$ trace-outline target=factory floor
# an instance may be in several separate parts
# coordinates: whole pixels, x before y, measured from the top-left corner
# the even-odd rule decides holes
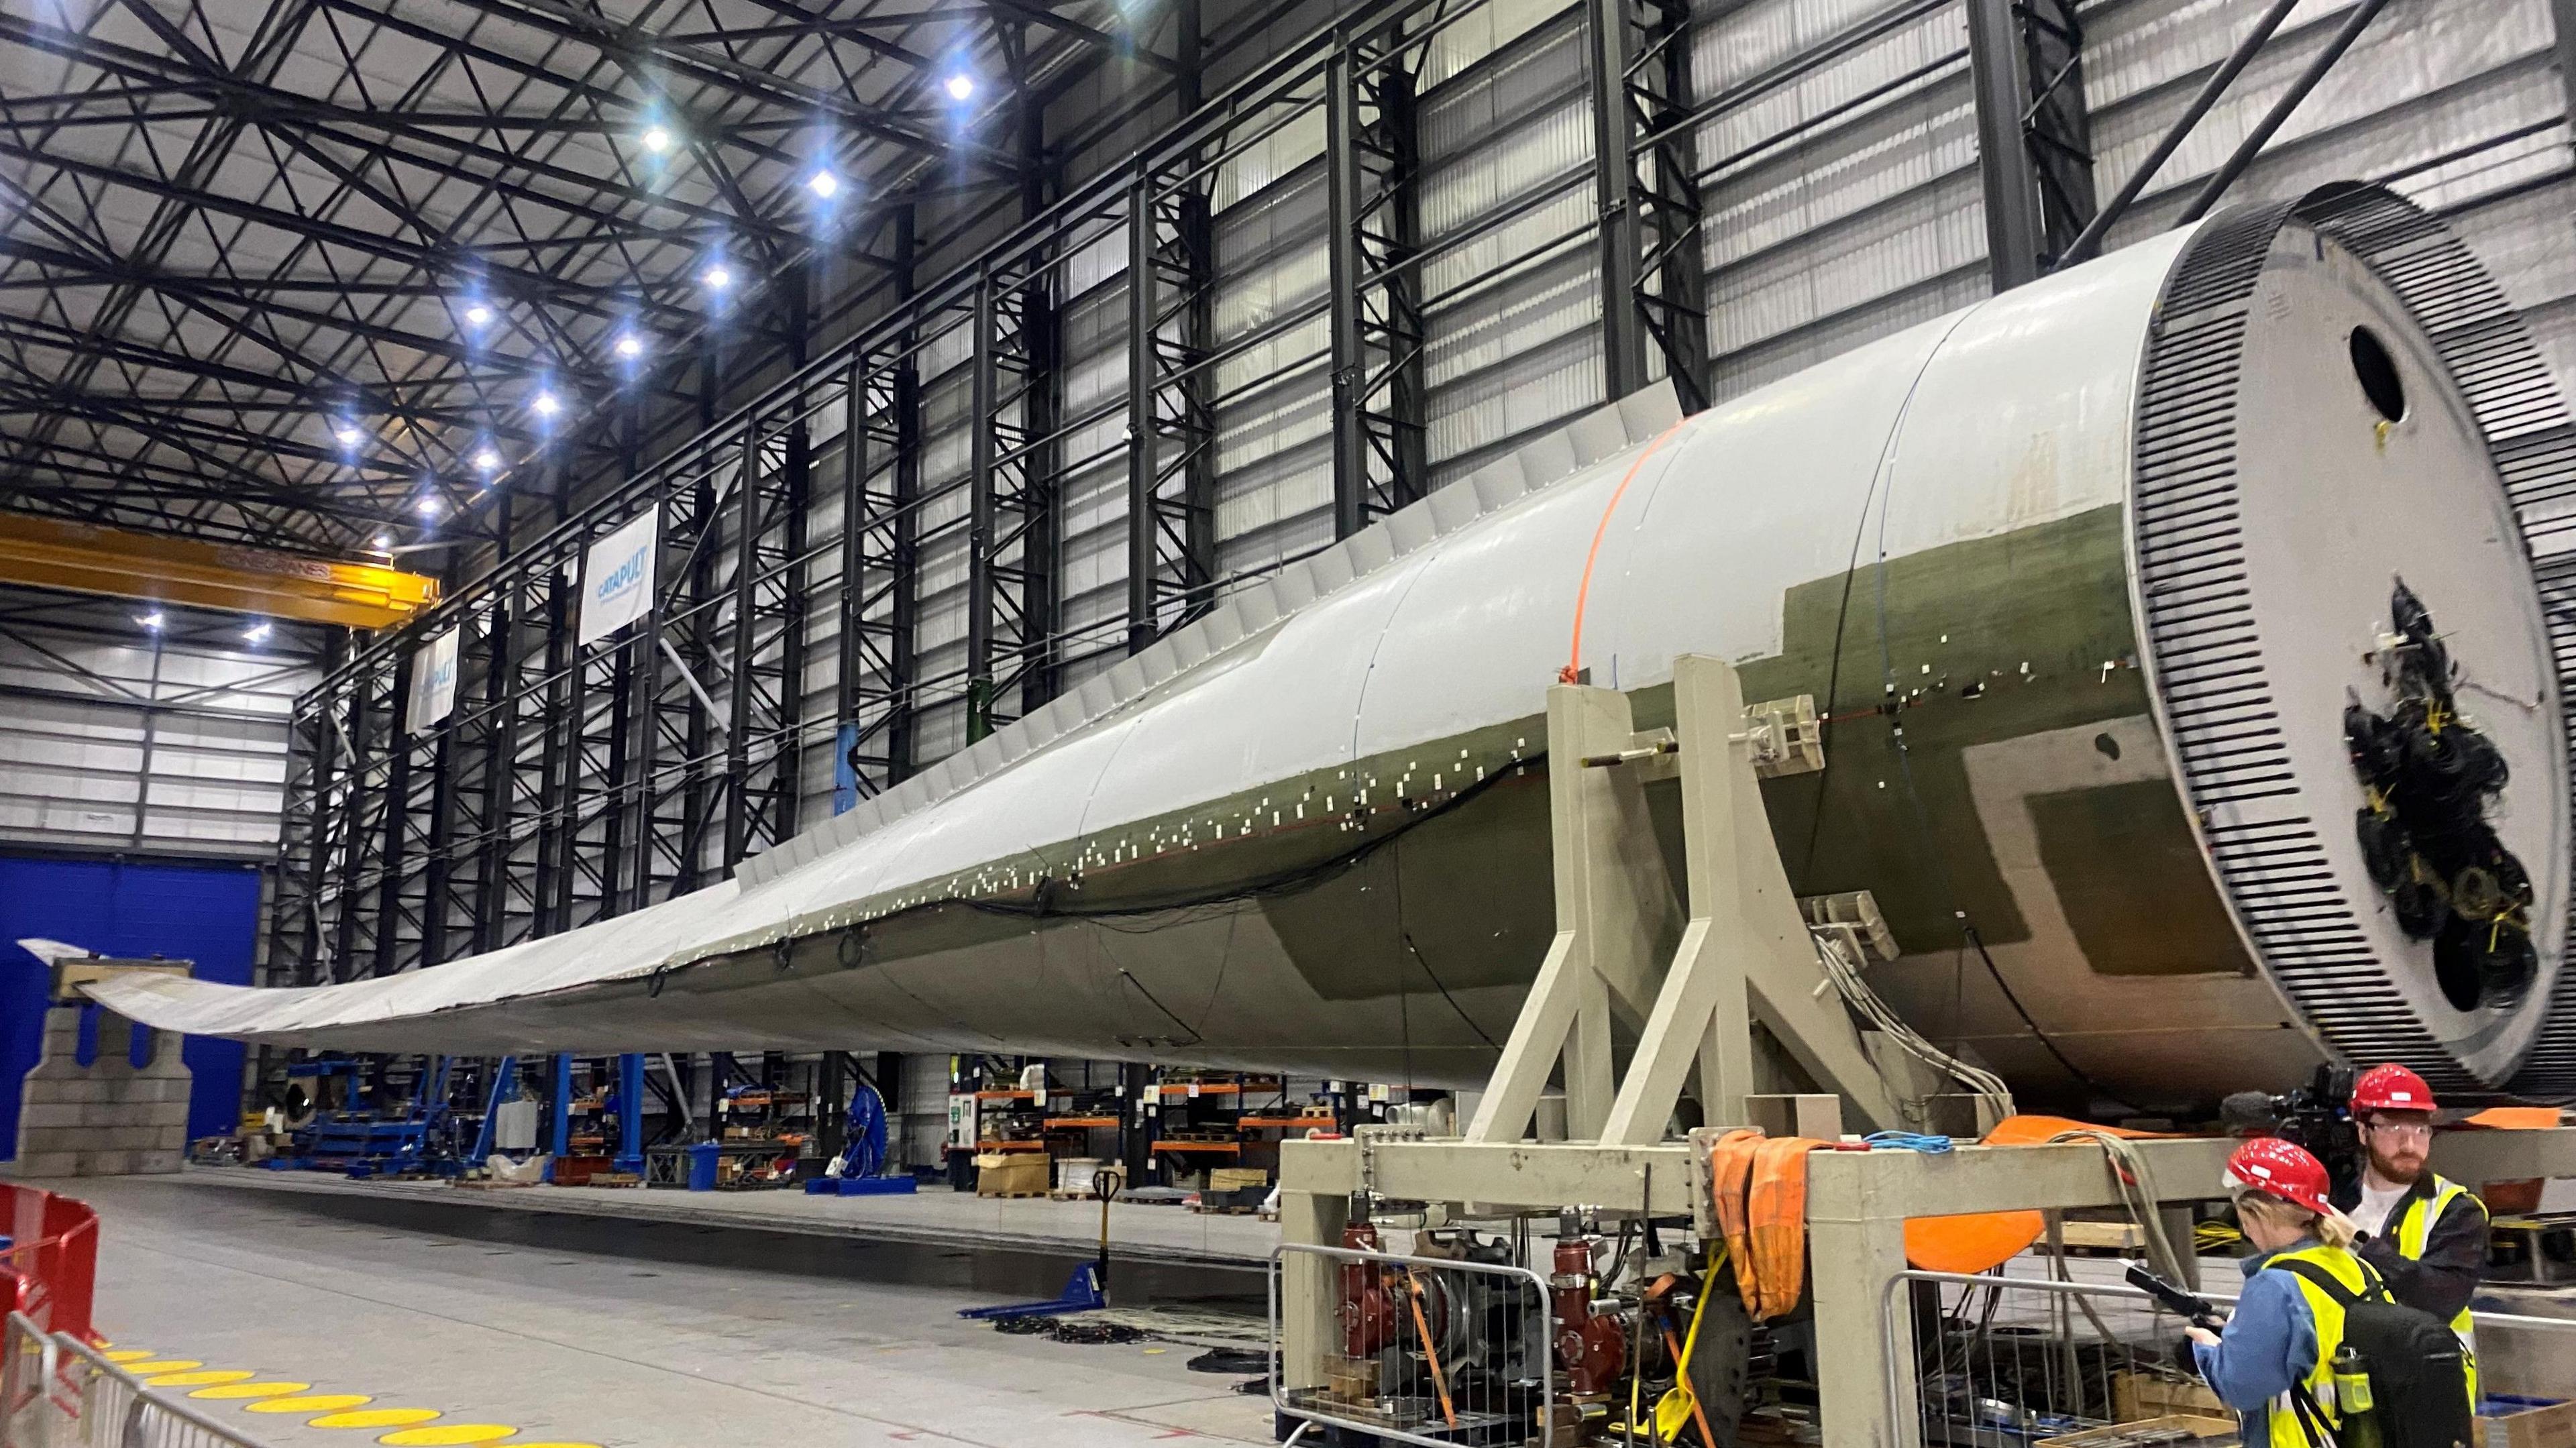
[[[960,1307],[1054,1296],[1071,1263],[1039,1252],[487,1208],[380,1194],[211,1189],[202,1179],[133,1177],[50,1184],[92,1202],[102,1217],[97,1322],[121,1350],[147,1350],[190,1390],[189,1374],[250,1372],[255,1383],[309,1384],[301,1396],[365,1398],[291,1413],[251,1413],[248,1399],[212,1397],[201,1405],[275,1446],[505,1442],[513,1448],[701,1448],[714,1443],[866,1444],[931,1441],[986,1445],[1128,1445],[1181,1436],[1268,1443],[1267,1399],[1231,1391],[1243,1378],[1188,1371],[1194,1347],[1161,1344],[1075,1345],[1002,1334],[955,1316]],[[1122,1299],[1260,1313],[1262,1277],[1245,1269],[1140,1260],[1117,1271]],[[345,1429],[306,1426],[332,1409],[349,1414]]]
[[[439,1202],[503,1213],[562,1214],[989,1248],[1092,1252],[1099,1236],[1098,1203],[1040,1198],[987,1198],[926,1184],[914,1194],[871,1197],[824,1197],[789,1191],[690,1192],[666,1189],[529,1186],[472,1190],[437,1181],[351,1180],[336,1174],[241,1167],[191,1167],[178,1178],[192,1187],[235,1191]],[[1112,1249],[1121,1258],[1218,1265],[1264,1263],[1279,1241],[1278,1226],[1254,1216],[1197,1213],[1182,1206],[1119,1202],[1109,1211]]]

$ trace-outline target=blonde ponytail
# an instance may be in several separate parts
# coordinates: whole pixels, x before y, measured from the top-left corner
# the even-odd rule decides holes
[[[2248,1193],[2239,1197],[2236,1202],[2241,1215],[2250,1212],[2279,1227],[2298,1227],[2327,1244],[2349,1250],[2360,1235],[2357,1226],[2343,1213],[2330,1207],[2322,1215],[2280,1198]]]
[[[2323,1242],[2338,1248],[2349,1250],[2354,1246],[2360,1234],[2357,1225],[2340,1210],[2329,1207],[2327,1211],[2315,1218],[2315,1233]]]

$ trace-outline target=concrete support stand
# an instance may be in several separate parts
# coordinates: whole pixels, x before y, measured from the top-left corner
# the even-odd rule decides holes
[[[181,1038],[147,1031],[98,1006],[54,1005],[46,1010],[40,1059],[23,1080],[15,1174],[32,1178],[178,1172],[184,1159],[192,1077],[182,1060]],[[78,1060],[83,1011],[99,1012],[93,1064],[83,1067]],[[131,1062],[132,1031],[141,1031],[152,1040],[146,1065]]]

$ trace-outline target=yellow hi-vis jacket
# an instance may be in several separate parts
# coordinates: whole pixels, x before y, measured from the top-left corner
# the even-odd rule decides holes
[[[2401,1255],[2413,1261],[2423,1260],[2433,1227],[2460,1197],[2473,1197],[2467,1188],[2436,1175],[2432,1177],[2430,1194],[2412,1194],[2398,1206],[2396,1217],[2385,1226],[2384,1235],[2394,1242]],[[2449,1323],[2462,1345],[2472,1403],[2476,1403],[2479,1387],[2472,1311],[2464,1306]]]
[[[2329,1435],[2339,1432],[2341,1421],[2332,1376],[2332,1361],[2345,1336],[2346,1312],[2343,1304],[2316,1284],[2295,1273],[2289,1273],[2312,1317],[2317,1343],[2317,1356],[2303,1383],[2325,1421],[2322,1425]],[[2346,1248],[2323,1244],[2278,1253],[2263,1264],[2266,1272],[2292,1261],[2310,1261],[2358,1295],[2366,1295],[2378,1281],[2377,1274]],[[2306,1429],[2291,1393],[2283,1393],[2270,1404],[2265,1442],[2271,1448],[2319,1448],[2319,1440]]]

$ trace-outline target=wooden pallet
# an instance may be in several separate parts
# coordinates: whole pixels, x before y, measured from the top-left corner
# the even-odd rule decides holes
[[[979,1198],[997,1200],[1046,1199],[1054,1197],[1055,1193],[1049,1190],[1014,1191],[1006,1192],[987,1192],[979,1190],[976,1194]]]
[[[589,1176],[583,1184],[590,1187],[614,1188],[641,1187],[644,1178],[634,1173],[600,1172]]]

